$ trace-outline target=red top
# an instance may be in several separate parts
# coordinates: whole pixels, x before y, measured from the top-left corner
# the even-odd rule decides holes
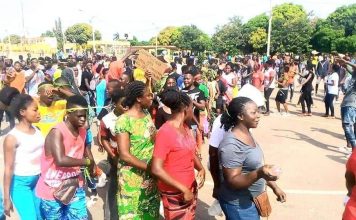
[[[78,177],[80,181],[80,186],[83,186],[83,181],[80,177],[80,167],[60,167],[56,165],[53,156],[46,157],[44,149],[41,158],[41,175],[37,183],[36,189],[36,193],[39,198],[47,200],[54,200],[53,194],[56,188],[59,187],[62,182],[63,181],[69,178]],[[86,130],[83,128],[79,128],[79,135],[76,137],[73,135],[64,122],[58,124],[52,129],[58,129],[61,133],[63,137],[63,143],[64,147],[65,155],[77,159],[82,159],[84,154],[84,146],[86,134]]]
[[[356,186],[353,186],[351,195],[349,200],[345,207],[344,215],[343,216],[343,220],[355,220],[356,218]],[[346,166],[346,170],[353,173],[355,177],[355,181],[356,179],[356,151],[353,151],[353,152],[347,162]]]
[[[252,85],[254,86],[261,91],[265,90],[264,89],[263,80],[264,82],[264,73],[263,75],[262,71],[259,70],[255,71],[252,75]]]
[[[159,158],[164,160],[163,167],[168,174],[176,180],[185,185],[186,187],[191,188],[195,182],[194,165],[195,150],[196,144],[195,140],[189,128],[185,125],[186,134],[182,134],[175,128],[168,123],[170,122],[166,122],[159,130],[156,136],[153,157]],[[158,181],[158,187],[160,191],[169,192],[177,192],[178,190],[174,187],[170,186],[166,184],[161,181]]]

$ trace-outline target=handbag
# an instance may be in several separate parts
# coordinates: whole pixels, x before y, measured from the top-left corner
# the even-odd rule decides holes
[[[71,202],[76,192],[76,191],[79,186],[79,178],[77,177],[73,178],[70,178],[63,181],[60,185],[54,192],[53,194],[54,198],[61,202],[62,204],[67,205]]]
[[[266,190],[257,196],[253,198],[253,202],[254,202],[260,216],[263,217],[267,217],[271,214],[272,210],[271,205],[269,201],[268,195]]]

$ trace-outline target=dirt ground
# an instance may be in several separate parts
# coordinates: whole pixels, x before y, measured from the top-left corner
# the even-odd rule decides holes
[[[335,107],[337,119],[327,119],[320,117],[325,110],[321,95],[314,98],[315,107],[312,109],[313,117],[302,117],[297,114],[301,112],[301,106],[295,106],[300,93],[296,93],[292,103],[288,104],[291,112],[290,116],[283,116],[276,112],[274,98],[277,91],[275,90],[271,98],[270,104],[274,113],[267,117],[263,116],[258,128],[253,130],[253,134],[264,151],[266,163],[280,166],[283,172],[277,184],[287,193],[287,202],[282,204],[277,202],[273,193],[269,191],[273,211],[268,220],[314,220],[323,219],[332,220],[341,219],[343,208],[343,198],[346,193],[344,177],[346,154],[339,151],[339,147],[346,145],[340,119],[340,105],[336,102]],[[214,200],[211,196],[213,183],[208,171],[205,185],[199,192],[199,200],[196,219],[200,220],[219,219],[225,219],[222,217],[210,217],[207,210]],[[95,205],[89,208],[91,219],[103,219],[103,202],[101,198]],[[97,161],[107,156],[97,151],[97,147],[93,146],[93,152]],[[208,158],[208,146],[204,145],[202,154],[205,166]],[[3,153],[1,150],[0,155],[1,164],[3,164]],[[3,165],[0,165],[0,175],[3,176]],[[102,197],[104,188],[98,192]],[[15,214],[11,219],[18,219]]]

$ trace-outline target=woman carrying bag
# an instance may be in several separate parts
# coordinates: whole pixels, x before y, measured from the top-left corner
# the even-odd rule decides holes
[[[232,130],[226,134],[218,149],[219,155],[219,160],[222,167],[224,180],[222,182],[219,193],[219,202],[227,220],[259,220],[260,216],[265,217],[269,216],[271,209],[265,189],[265,185],[269,186],[277,197],[278,202],[286,202],[286,194],[277,186],[276,181],[280,172],[277,167],[269,165],[263,165],[263,154],[262,150],[250,133],[250,129],[257,127],[260,117],[257,106],[251,99],[244,97],[239,97],[232,100],[228,107],[226,112],[222,115],[221,122],[224,127],[225,131]]]

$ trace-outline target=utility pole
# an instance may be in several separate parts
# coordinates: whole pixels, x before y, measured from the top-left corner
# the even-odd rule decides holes
[[[21,10],[22,28],[23,34],[22,39],[22,43],[24,43],[24,38],[26,37],[25,28],[24,15],[23,6],[23,2],[24,1],[20,0]]]
[[[270,0],[270,15],[269,19],[268,32],[267,50],[267,55],[269,58],[270,54],[270,50],[271,38],[272,22],[272,0]]]

